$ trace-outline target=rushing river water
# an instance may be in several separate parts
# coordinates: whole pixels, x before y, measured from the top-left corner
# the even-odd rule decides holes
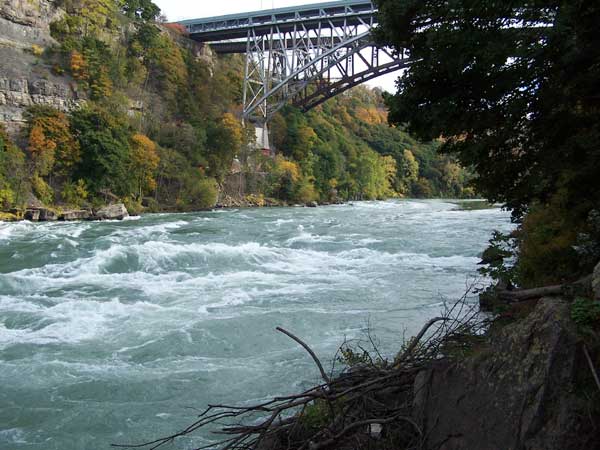
[[[197,411],[210,402],[230,404],[293,392],[318,381],[318,373],[305,353],[291,340],[273,330],[279,325],[304,338],[325,361],[331,360],[343,338],[360,337],[369,323],[384,352],[392,355],[401,345],[403,333],[415,334],[426,319],[438,313],[442,300],[459,298],[476,274],[478,259],[493,229],[510,230],[508,214],[497,209],[466,209],[455,203],[436,201],[390,201],[316,208],[264,209],[147,216],[130,221],[35,224],[30,223],[0,224],[0,450],[106,450],[111,443],[133,442],[171,433],[190,423]],[[201,435],[188,445],[207,443]]]

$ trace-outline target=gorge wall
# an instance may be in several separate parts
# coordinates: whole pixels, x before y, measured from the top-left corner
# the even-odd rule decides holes
[[[4,122],[10,131],[15,132],[22,122],[24,110],[31,105],[38,104],[48,105],[63,111],[68,111],[78,106],[84,100],[78,91],[76,83],[70,77],[56,74],[35,55],[57,43],[50,35],[50,23],[65,13],[51,0],[4,0],[0,5],[0,78],[0,122]]]

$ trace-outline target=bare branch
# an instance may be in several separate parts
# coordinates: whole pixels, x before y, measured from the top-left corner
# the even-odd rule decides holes
[[[310,355],[314,361],[318,368],[324,381],[328,384],[330,383],[330,379],[327,375],[320,361],[312,349],[304,342],[296,336],[288,331],[280,327],[277,327],[276,330],[286,335],[295,341],[303,347]]]

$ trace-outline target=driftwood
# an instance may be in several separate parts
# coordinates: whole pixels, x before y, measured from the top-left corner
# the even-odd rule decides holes
[[[496,291],[495,294],[499,299],[514,303],[540,298],[550,296],[561,296],[572,292],[578,289],[586,289],[591,286],[592,275],[589,275],[573,283],[569,283],[542,287],[530,289],[510,290],[506,290]]]
[[[593,362],[586,345],[584,344],[583,346],[584,354],[586,358],[588,365],[593,376],[597,386],[600,392],[600,378],[594,366]]]
[[[177,433],[145,443],[129,445],[113,444],[113,447],[157,449],[202,429],[212,430],[214,435],[223,437],[196,449],[245,450],[324,450],[334,445],[338,448],[363,448],[363,444],[371,439],[369,429],[373,424],[383,427],[385,439],[391,439],[389,448],[411,450],[422,449],[423,436],[418,424],[411,419],[414,381],[417,373],[434,360],[446,357],[444,350],[447,340],[470,333],[479,334],[486,325],[475,306],[468,303],[465,295],[461,300],[445,310],[443,316],[428,321],[415,338],[406,343],[406,348],[392,365],[381,360],[357,367],[349,367],[335,378],[327,376],[320,361],[310,346],[290,332],[281,328],[276,329],[301,345],[311,357],[323,378],[323,383],[297,394],[279,396],[259,404],[244,406],[210,405],[191,425]],[[310,419],[317,415],[316,423]],[[214,432],[214,426],[221,428]]]

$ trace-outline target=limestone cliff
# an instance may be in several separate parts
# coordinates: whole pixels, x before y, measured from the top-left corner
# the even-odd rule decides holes
[[[77,86],[70,77],[54,75],[51,69],[38,54],[56,43],[50,34],[50,23],[63,15],[64,11],[56,6],[52,0],[4,0],[0,5],[0,77],[0,121],[5,123],[14,130],[22,122],[24,109],[35,104],[43,104],[52,106],[60,110],[67,111],[77,107],[83,100],[77,91]]]

